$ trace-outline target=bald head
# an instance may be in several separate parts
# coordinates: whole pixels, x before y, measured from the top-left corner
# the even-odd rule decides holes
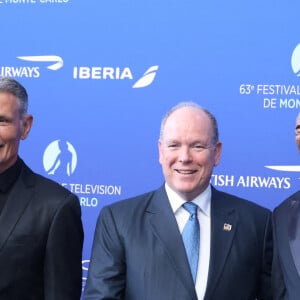
[[[164,117],[161,123],[160,134],[160,140],[162,140],[164,136],[164,133],[165,125],[170,116],[175,112],[182,109],[190,109],[203,112],[208,118],[211,124],[212,130],[213,131],[212,138],[213,144],[217,144],[219,140],[219,136],[218,125],[215,116],[207,110],[196,103],[191,101],[189,102],[182,102],[178,104],[171,108],[171,109]]]

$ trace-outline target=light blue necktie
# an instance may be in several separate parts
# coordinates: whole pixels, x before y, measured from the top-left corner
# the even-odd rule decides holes
[[[186,202],[183,206],[190,214],[190,216],[183,230],[182,235],[182,236],[186,251],[190,267],[194,282],[196,281],[197,270],[198,266],[199,247],[200,233],[199,224],[197,216],[197,205],[192,202]]]

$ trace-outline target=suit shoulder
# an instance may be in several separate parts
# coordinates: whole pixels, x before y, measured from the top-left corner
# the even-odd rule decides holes
[[[267,208],[259,204],[244,198],[231,194],[225,192],[217,191],[215,189],[215,193],[220,200],[225,202],[225,205],[231,205],[231,206],[242,210],[255,212],[259,214],[269,214],[271,213],[270,209]]]
[[[125,230],[129,228],[134,220],[141,219],[143,218],[149,202],[150,202],[155,192],[149,192],[142,194],[122,200],[120,200],[111,204],[103,206],[99,214],[97,223],[101,223],[101,224],[114,220],[119,228]]]
[[[35,173],[36,181],[36,187],[39,189],[43,189],[45,193],[46,190],[47,192],[47,194],[58,194],[65,195],[72,194],[71,191],[70,191],[57,182],[48,178],[45,177],[39,174]]]
[[[108,208],[114,211],[119,211],[126,210],[131,209],[129,210],[140,209],[138,208],[144,209],[147,205],[149,201],[153,196],[155,192],[156,191],[151,191],[139,195],[121,200],[106,206]]]
[[[286,210],[286,209],[289,205],[293,205],[293,200],[296,204],[296,202],[300,201],[300,191],[298,191],[291,195],[280,203],[279,205],[275,207],[274,211],[274,215],[275,215]]]
[[[73,193],[58,183],[37,173],[34,172],[29,168],[25,165],[20,176],[24,183],[27,188],[32,188],[34,192],[34,199],[39,205],[43,205],[47,203],[52,206],[55,207],[61,206],[67,203],[72,204],[76,206],[80,206],[79,205],[78,197]]]
[[[81,209],[79,200],[77,196],[73,193],[58,183],[39,174],[35,174],[35,181],[34,192],[35,194],[33,202],[36,207],[42,210],[47,209],[48,216],[61,214],[64,215],[64,218],[68,218],[71,216],[76,217],[77,220],[80,220],[81,214]]]

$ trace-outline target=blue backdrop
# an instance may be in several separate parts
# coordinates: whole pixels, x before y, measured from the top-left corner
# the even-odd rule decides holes
[[[21,144],[21,157],[37,172],[59,182],[78,195],[81,203],[85,235],[83,258],[84,280],[87,274],[94,229],[99,212],[104,205],[157,188],[164,182],[158,160],[157,143],[161,119],[170,107],[181,101],[193,100],[213,112],[218,119],[223,150],[221,162],[214,172],[212,183],[216,188],[241,196],[272,209],[285,198],[298,189],[300,164],[294,140],[295,119],[299,111],[300,101],[300,62],[299,1],[268,0],[264,1],[183,1],[87,0],[0,0],[1,55],[0,74],[16,78],[27,88],[30,99],[29,111],[34,115],[34,125],[29,138]]]

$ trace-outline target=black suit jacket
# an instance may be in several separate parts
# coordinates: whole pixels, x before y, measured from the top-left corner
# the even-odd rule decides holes
[[[21,173],[0,215],[0,300],[79,300],[81,292],[81,282],[82,278],[81,265],[83,234],[80,205],[77,198],[61,185],[34,173],[23,163]]]
[[[87,281],[84,294],[84,300],[118,299],[135,300],[196,300],[197,298],[182,239],[176,220],[169,203],[164,187],[157,190],[134,198],[116,203],[102,209],[97,223]],[[211,239],[211,258],[205,300],[226,300],[271,299],[271,287],[270,276],[272,257],[271,212],[255,204],[228,194],[212,189],[211,210],[211,224],[212,230]],[[224,230],[224,224],[231,224],[231,230]]]
[[[298,249],[297,252],[295,242],[300,243],[300,227],[298,223],[300,222],[300,192],[297,192],[283,202],[275,209],[273,214],[274,248],[274,254],[272,278],[273,284],[274,298],[277,300],[285,299],[286,300],[300,300],[300,260],[300,253]],[[297,270],[297,262],[298,264],[298,270]]]

